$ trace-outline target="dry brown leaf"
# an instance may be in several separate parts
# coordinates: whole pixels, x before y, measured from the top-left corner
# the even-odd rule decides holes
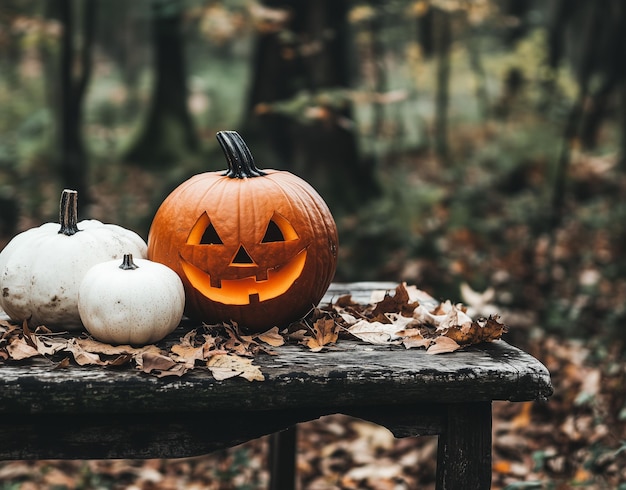
[[[65,350],[69,352],[73,355],[75,362],[81,366],[88,365],[106,365],[107,363],[100,358],[98,354],[87,351],[81,347],[78,343],[76,339],[72,339],[67,342],[67,346]]]
[[[273,328],[263,333],[256,336],[256,338],[274,347],[282,346],[285,342],[283,336],[279,332],[278,326]]]
[[[336,343],[338,339],[338,327],[333,319],[321,318],[316,321],[313,325],[313,337],[307,337],[304,341],[309,349],[314,352],[319,352],[327,345]]]
[[[440,336],[435,338],[430,346],[427,350],[427,354],[438,354],[454,352],[460,348],[460,345],[452,339],[444,336]]]
[[[470,327],[473,321],[468,315],[457,306],[453,305],[449,302],[445,302],[444,308],[447,312],[445,316],[441,321],[437,327],[437,330],[444,332],[451,328]]]
[[[287,338],[294,341],[301,342],[305,340],[303,339],[306,339],[308,334],[308,330],[301,328],[287,334]]]
[[[419,328],[410,328],[404,330],[398,331],[396,334],[402,339],[401,342],[404,347],[408,349],[413,348],[428,348],[433,341],[433,340],[428,338],[424,338]]]
[[[459,344],[469,344],[474,343],[477,335],[476,328],[473,326],[476,324],[469,324],[465,324],[460,326],[454,325],[448,328],[442,335],[452,339]]]
[[[153,344],[140,347],[133,347],[129,345],[113,345],[97,341],[90,338],[77,338],[76,343],[83,349],[89,352],[109,356],[126,355],[130,355],[134,356],[149,352],[156,354],[162,353],[162,350]]]
[[[348,294],[346,295],[341,296],[334,302],[334,306],[341,307],[339,308],[344,308],[352,306],[356,306],[359,304],[355,302],[354,302],[352,298],[352,295]]]
[[[500,339],[504,333],[508,331],[507,325],[500,323],[498,315],[493,315],[488,318],[484,319],[484,318],[477,320],[476,324],[480,327],[481,337],[481,341],[487,341],[487,342]]]
[[[159,378],[171,376],[176,376],[180,377],[187,373],[190,370],[182,363],[175,363],[177,364],[167,370],[158,370],[150,374],[154,375]]]
[[[136,357],[139,368],[146,373],[151,373],[154,371],[166,371],[174,367],[178,363],[169,357],[161,354],[156,354],[152,352],[145,352]]]
[[[34,347],[27,342],[24,338],[15,337],[11,341],[7,347],[7,352],[12,360],[21,360],[31,358],[40,355],[39,351]]]
[[[395,324],[386,324],[379,322],[370,322],[365,320],[361,320],[347,329],[354,336],[366,342],[379,345],[396,344],[400,342],[397,332],[400,330]]]
[[[51,337],[36,335],[34,339],[36,348],[40,354],[45,355],[52,355],[56,353],[67,349],[67,345],[68,341],[62,338]]]
[[[380,314],[391,313],[397,313],[410,316],[418,305],[418,302],[410,303],[409,300],[409,295],[403,282],[396,287],[394,296],[386,295],[383,300],[377,303],[371,315],[375,317]]]
[[[251,336],[241,334],[241,333],[237,324],[223,326],[228,336],[222,347],[227,350],[235,354],[242,356],[249,356],[254,354],[254,350],[258,347],[258,343],[254,342]]]
[[[412,316],[414,320],[420,324],[429,326],[438,327],[443,319],[445,318],[445,314],[441,315],[435,315],[424,306],[420,304],[413,312]]]
[[[259,367],[252,364],[252,359],[243,358],[234,354],[218,354],[211,357],[207,363],[207,366],[216,380],[223,380],[239,376],[251,381],[264,381],[265,377],[261,372]]]
[[[131,362],[134,358],[134,356],[130,354],[122,354],[118,356],[111,360],[107,361],[107,365],[109,366],[116,367],[122,366]]]
[[[172,346],[171,351],[174,355],[173,357],[176,361],[183,362],[187,368],[193,368],[196,361],[201,361],[205,358],[204,353],[204,345],[196,347],[190,345],[176,344]]]

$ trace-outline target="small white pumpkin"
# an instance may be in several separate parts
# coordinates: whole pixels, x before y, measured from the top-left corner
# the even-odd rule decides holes
[[[82,330],[78,306],[78,289],[84,275],[94,264],[115,259],[121,259],[127,251],[139,257],[146,257],[147,246],[144,240],[134,232],[114,224],[105,224],[96,220],[77,221],[77,192],[73,190],[63,190],[60,204],[60,223],[48,223],[25,231],[15,236],[0,253],[0,306],[12,320],[19,322],[26,320],[33,326],[43,325],[56,330]]]
[[[165,265],[147,260],[139,259],[133,261],[132,254],[125,254],[121,266],[119,261],[110,261],[93,266],[86,274],[79,288],[78,307],[85,328],[95,339],[112,344],[144,345],[157,342],[173,331],[179,324],[182,318],[185,304],[185,295],[182,281],[176,273]]]

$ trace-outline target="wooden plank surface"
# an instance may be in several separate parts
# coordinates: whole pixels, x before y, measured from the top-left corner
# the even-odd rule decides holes
[[[538,360],[503,341],[485,344],[448,354],[430,355],[419,349],[406,350],[397,346],[378,346],[342,339],[335,347],[324,352],[314,353],[299,345],[286,345],[276,348],[277,356],[261,355],[255,358],[267,380],[260,382],[249,382],[240,378],[217,381],[206,371],[197,369],[180,378],[157,378],[130,368],[72,367],[54,370],[51,362],[41,359],[25,363],[5,363],[0,366],[0,447],[0,459],[57,458],[178,457],[205,453],[230,446],[332,413],[343,413],[374,421],[390,428],[399,436],[442,433],[447,423],[442,416],[448,404],[487,402],[494,400],[531,400],[547,398],[552,392],[549,373]],[[395,283],[360,283],[332,286],[323,303],[349,292],[356,299],[367,304],[373,290],[394,290]],[[185,333],[180,329],[172,335],[175,339]]]
[[[275,349],[277,356],[261,355],[254,359],[267,379],[262,382],[249,382],[239,378],[216,382],[207,371],[195,370],[181,378],[156,378],[128,368],[75,367],[53,370],[52,363],[41,359],[25,364],[6,363],[0,366],[0,413],[106,413],[167,412],[174,406],[183,411],[232,410],[292,409],[302,407],[322,407],[329,404],[349,407],[375,405],[383,396],[387,403],[428,403],[500,400],[530,400],[546,398],[552,393],[549,374],[541,363],[529,355],[503,341],[484,344],[448,354],[430,355],[420,349],[407,350],[397,346],[380,346],[345,340],[325,352],[314,353],[299,345],[285,345]],[[373,288],[380,288],[380,282],[332,287],[327,297],[349,291],[362,300],[367,300]],[[392,282],[381,286],[393,288]]]

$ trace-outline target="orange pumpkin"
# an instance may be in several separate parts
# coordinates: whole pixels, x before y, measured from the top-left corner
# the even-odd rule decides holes
[[[148,237],[148,259],[167,265],[178,273],[184,284],[186,295],[186,315],[207,322],[234,321],[247,330],[258,332],[277,326],[283,326],[300,318],[319,302],[331,282],[336,269],[338,241],[336,225],[326,203],[309,184],[289,172],[257,168],[249,149],[239,134],[233,131],[222,131],[216,135],[228,162],[228,171],[201,173],[184,182],[167,197],[155,215]]]

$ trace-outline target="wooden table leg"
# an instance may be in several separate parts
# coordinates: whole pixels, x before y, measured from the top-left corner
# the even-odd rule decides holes
[[[270,435],[269,459],[270,473],[270,477],[269,490],[294,490],[296,483],[296,465],[297,443],[297,427],[295,425],[287,429]]]
[[[491,460],[492,440],[492,425],[491,402],[448,404],[447,409],[447,424],[439,438],[437,473],[437,490],[482,490],[491,488],[492,464]]]

